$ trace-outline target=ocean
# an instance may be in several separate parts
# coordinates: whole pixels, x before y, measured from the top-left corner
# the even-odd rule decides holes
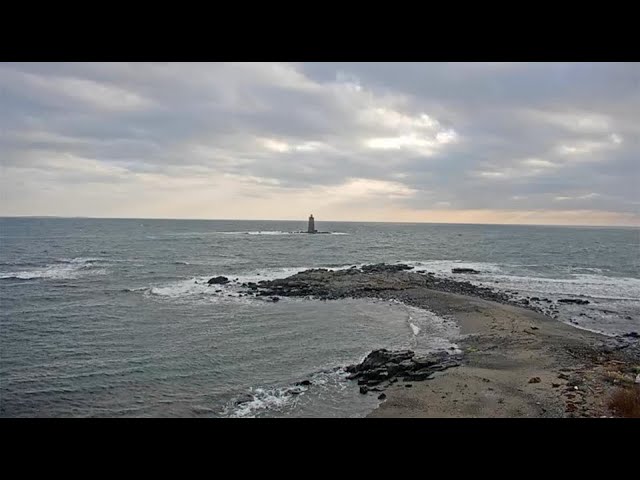
[[[640,230],[629,228],[325,222],[316,218],[316,228],[333,234],[313,235],[291,233],[306,229],[306,222],[39,218],[1,218],[0,229],[0,417],[357,417],[367,415],[379,402],[375,395],[360,395],[356,384],[346,379],[343,367],[359,361],[374,348],[410,348],[421,351],[456,347],[457,327],[453,320],[395,302],[365,299],[329,301],[283,298],[278,303],[240,295],[239,283],[284,277],[311,267],[340,268],[372,263],[404,263],[449,277],[454,266],[478,269],[479,275],[454,275],[461,279],[526,296],[589,299],[589,305],[561,305],[558,321],[613,336],[640,330]],[[238,281],[222,286],[207,286],[206,281],[219,274]]]

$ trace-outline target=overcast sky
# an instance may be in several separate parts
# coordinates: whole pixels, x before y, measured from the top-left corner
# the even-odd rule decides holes
[[[240,219],[304,219],[311,213],[321,220],[429,222],[640,225],[640,64],[523,64],[503,63],[403,64],[399,63],[297,64],[18,64],[0,63],[0,215],[34,215]]]

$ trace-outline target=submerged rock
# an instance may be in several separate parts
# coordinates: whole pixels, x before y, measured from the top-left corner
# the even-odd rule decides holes
[[[569,304],[577,304],[581,305],[591,303],[587,300],[579,299],[560,299],[556,302],[560,303]]]
[[[453,268],[452,271],[452,273],[461,273],[478,274],[481,272],[480,271],[470,268]]]
[[[405,270],[410,270],[414,268],[414,267],[404,264],[400,264],[390,265],[383,263],[378,264],[368,265],[361,267],[361,271],[365,273],[372,273],[395,272]]]

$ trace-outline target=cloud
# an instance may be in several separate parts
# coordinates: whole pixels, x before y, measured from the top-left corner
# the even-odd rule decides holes
[[[0,158],[3,199],[0,214],[44,214],[104,216],[164,216],[198,218],[296,218],[310,209],[325,218],[428,221],[486,221],[575,223],[581,211],[582,223],[601,222],[640,224],[639,208],[640,68],[635,64],[524,64],[520,63],[394,64],[291,64],[269,63],[196,64],[183,63],[97,64],[4,63],[0,67]]]

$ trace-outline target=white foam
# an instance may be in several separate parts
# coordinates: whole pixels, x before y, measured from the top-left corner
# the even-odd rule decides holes
[[[427,270],[443,276],[456,275],[456,277],[467,276],[466,274],[452,274],[452,268],[471,268],[486,273],[497,273],[502,271],[502,267],[498,264],[485,262],[475,262],[459,260],[429,260],[427,261],[404,261],[400,262],[414,267],[414,270]]]
[[[410,322],[409,324],[411,329],[412,329],[414,336],[418,336],[421,330],[419,327],[414,324]]]
[[[460,353],[461,351],[455,341],[460,335],[459,326],[453,321],[438,315],[428,310],[407,305],[399,301],[392,302],[400,304],[407,310],[407,321],[413,333],[412,344],[412,348],[429,351],[445,350],[450,353]]]
[[[285,408],[292,408],[305,397],[305,393],[309,391],[309,387],[301,385],[291,385],[286,387],[256,388],[250,390],[251,400],[240,403],[230,402],[225,408],[223,414],[232,417],[253,417],[268,410],[281,410]],[[344,366],[317,371],[309,379],[312,387],[320,392],[330,390],[342,391],[353,385],[346,379],[349,375]]]
[[[496,283],[486,283],[498,280],[501,289],[509,289],[549,295],[566,296],[581,296],[600,299],[640,300],[640,279],[627,277],[612,277],[595,274],[573,274],[568,278],[533,277],[501,274],[501,275],[478,276],[478,284],[484,283],[488,286]]]
[[[34,269],[14,272],[0,272],[0,278],[5,279],[15,279],[24,280],[43,279],[56,280],[73,279],[85,275],[99,275],[107,273],[105,269],[96,269],[92,264],[103,260],[96,258],[89,258],[79,257],[70,259],[60,259],[62,263],[50,264],[43,267]]]
[[[636,300],[640,298],[640,278],[622,277],[614,277],[601,274],[603,269],[588,267],[577,267],[573,270],[595,272],[597,273],[572,273],[568,271],[565,278],[555,278],[540,276],[539,272],[528,275],[509,274],[510,269],[525,267],[535,267],[540,265],[499,264],[487,262],[473,262],[458,260],[435,260],[431,261],[414,261],[402,262],[410,265],[417,269],[424,269],[449,278],[468,280],[477,285],[489,286],[503,290],[521,290],[536,293],[552,295],[572,295],[608,299]],[[450,271],[454,268],[472,268],[479,271],[479,274],[454,274]]]
[[[441,261],[415,261],[403,262],[413,266],[435,272],[440,276],[460,280],[465,280],[475,285],[487,287],[504,292],[518,292],[516,297],[537,296],[557,300],[561,298],[588,298],[591,302],[587,305],[557,304],[560,313],[557,319],[575,327],[608,335],[616,335],[635,328],[640,317],[640,278],[630,277],[618,277],[606,275],[607,269],[592,267],[580,267],[558,266],[553,269],[554,273],[545,275],[540,269],[532,270],[526,267],[543,267],[539,264],[498,264],[486,262],[467,262],[459,260],[443,260]],[[452,274],[451,269],[456,267],[466,267],[478,270],[479,274]],[[576,314],[588,312],[587,316]]]
[[[336,387],[341,390],[343,390],[348,387],[347,380],[349,375],[344,366],[338,368],[319,372],[311,376],[311,381],[312,385],[319,386],[329,386]],[[364,360],[365,356],[361,361]]]
[[[303,394],[308,389],[303,386],[295,386],[291,387],[285,387],[268,389],[260,388],[251,389],[252,400],[241,403],[234,408],[229,416],[234,417],[253,417],[262,411],[267,410],[278,410],[290,403],[294,403],[299,395]]]
[[[215,290],[226,290],[225,285],[215,285],[209,286],[207,283],[208,277],[194,277],[189,279],[173,282],[164,286],[154,286],[144,290],[151,295],[174,298],[194,296],[208,294],[215,294]]]

